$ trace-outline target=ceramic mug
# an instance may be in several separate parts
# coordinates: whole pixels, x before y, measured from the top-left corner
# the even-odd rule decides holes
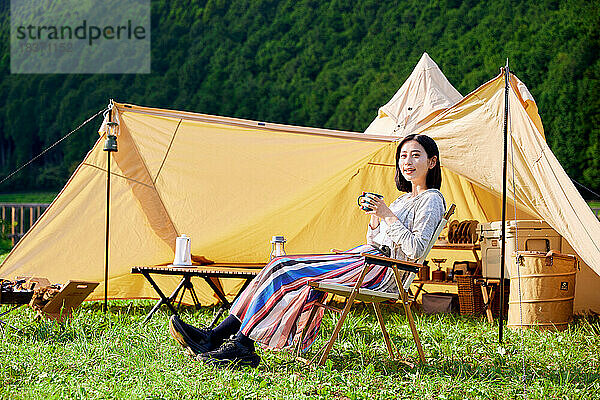
[[[362,205],[360,200],[364,197],[374,197],[381,198],[385,197],[383,195],[371,192],[362,192],[362,193],[357,199],[358,204],[363,211],[369,212],[373,210],[370,207]]]

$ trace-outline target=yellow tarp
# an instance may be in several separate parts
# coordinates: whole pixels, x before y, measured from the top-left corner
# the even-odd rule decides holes
[[[192,237],[192,253],[219,262],[267,262],[270,251],[270,237],[281,233],[288,239],[287,250],[291,253],[328,252],[331,247],[351,247],[364,241],[364,225],[368,219],[356,208],[356,196],[363,190],[379,190],[385,181],[393,180],[393,168],[367,162],[377,154],[385,151],[389,138],[366,137],[353,133],[267,124],[262,126],[255,122],[117,104],[115,112],[120,121],[119,150],[112,158],[109,297],[115,298],[157,297],[141,276],[129,274],[132,266],[172,262],[175,238],[182,233]],[[31,275],[48,277],[53,282],[81,279],[103,282],[104,272],[104,246],[106,165],[107,157],[101,148],[105,137],[101,137],[68,183],[44,215],[11,252],[0,269],[2,276]],[[200,282],[199,296],[203,304],[213,304],[216,299],[206,284]],[[173,289],[177,279],[165,278],[157,282]],[[91,299],[102,299],[104,288],[100,287],[92,294]],[[225,289],[231,289],[231,282],[225,282]],[[389,191],[388,199],[396,195]]]
[[[271,235],[282,234],[287,238],[286,250],[290,253],[327,252],[331,247],[348,248],[364,242],[367,217],[356,207],[356,198],[363,190],[381,192],[389,202],[398,195],[393,183],[395,138],[273,124],[122,104],[115,104],[120,124],[119,149],[112,161],[111,237],[109,296],[113,298],[157,297],[141,276],[129,274],[133,265],[171,263],[176,235],[190,235],[193,253],[220,262],[258,262],[268,260]],[[52,205],[14,249],[0,268],[0,276],[31,275],[48,277],[53,283],[74,279],[103,281],[106,162],[102,136]],[[577,282],[576,310],[592,309],[600,312],[598,296],[600,264],[600,223],[577,192],[548,147],[527,105],[513,78],[510,98],[513,168],[509,168],[509,189],[515,184],[519,217],[542,218],[567,239],[584,262],[581,274],[587,278]],[[425,124],[422,132],[434,137],[439,144],[445,180],[441,189],[448,201],[458,204],[458,219],[500,220],[500,205],[504,95],[503,77],[498,76]],[[199,282],[198,294],[204,305],[217,301],[208,286]],[[173,288],[176,280],[163,279],[158,284]],[[103,297],[102,285],[91,295],[95,300]],[[240,282],[227,282],[225,290]]]
[[[428,124],[437,116],[464,98],[450,83],[436,63],[425,52],[408,78],[388,103],[380,108],[377,116],[365,131],[367,135],[376,134],[393,136],[399,139],[404,136],[416,132]],[[458,206],[453,218],[460,220],[474,219],[481,222],[493,221],[501,219],[501,197],[473,183],[466,178],[442,167],[443,183],[442,191],[449,204],[454,203]],[[452,251],[433,249],[430,257],[447,259],[443,267],[452,265],[455,260],[475,260],[471,251]],[[520,82],[519,90],[526,99],[522,104],[537,115],[537,107],[525,85]],[[539,219],[539,216],[535,216],[527,212],[519,205],[517,212],[517,219]],[[509,200],[508,219],[515,219],[513,203]],[[448,290],[443,287],[439,290]]]

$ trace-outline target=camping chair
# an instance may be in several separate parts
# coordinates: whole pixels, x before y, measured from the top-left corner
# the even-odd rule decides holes
[[[319,306],[338,313],[340,317],[330,338],[323,348],[318,351],[308,363],[314,361],[322,350],[318,364],[323,365],[355,300],[373,304],[374,310],[386,344],[387,349],[392,359],[394,359],[394,348],[400,357],[398,351],[390,340],[380,308],[379,303],[386,301],[396,301],[400,298],[402,302],[417,349],[422,363],[426,363],[425,357],[411,311],[407,291],[424,261],[450,217],[454,212],[455,207],[453,203],[444,215],[426,248],[423,256],[415,262],[404,261],[376,255],[361,253],[365,260],[364,266],[354,287],[339,284],[314,282],[308,284],[316,290],[346,298],[343,310],[338,308],[318,302],[313,306],[306,325],[297,344],[297,355],[298,359],[303,340]],[[379,265],[392,268],[398,288],[398,293],[392,293],[361,288],[364,278],[374,265]]]

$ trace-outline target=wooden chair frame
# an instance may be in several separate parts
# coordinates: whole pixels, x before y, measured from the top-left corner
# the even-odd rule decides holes
[[[411,262],[365,253],[361,253],[365,260],[364,266],[357,281],[353,287],[337,284],[323,284],[319,282],[310,282],[309,285],[315,289],[330,294],[346,297],[345,306],[341,309],[318,302],[314,305],[296,347],[296,357],[300,359],[301,347],[308,329],[319,307],[339,313],[340,317],[329,340],[313,357],[310,361],[303,360],[310,364],[321,354],[318,362],[319,366],[324,364],[355,300],[373,304],[374,310],[389,354],[392,359],[401,359],[399,352],[391,340],[385,326],[379,303],[384,301],[400,299],[402,303],[420,359],[421,363],[425,364],[426,360],[410,306],[411,301],[407,292],[424,260],[450,217],[453,213],[456,205],[452,204],[441,220],[423,256],[416,262]],[[376,265],[392,268],[396,284],[398,288],[398,293],[381,292],[362,288],[363,282],[368,272]]]

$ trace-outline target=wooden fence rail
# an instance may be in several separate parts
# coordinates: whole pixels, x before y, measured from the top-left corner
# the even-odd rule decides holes
[[[49,203],[0,203],[0,214],[2,221],[6,221],[9,224],[2,224],[2,230],[12,242],[14,246],[34,224],[48,207]],[[4,232],[5,228],[9,230],[9,232]]]

